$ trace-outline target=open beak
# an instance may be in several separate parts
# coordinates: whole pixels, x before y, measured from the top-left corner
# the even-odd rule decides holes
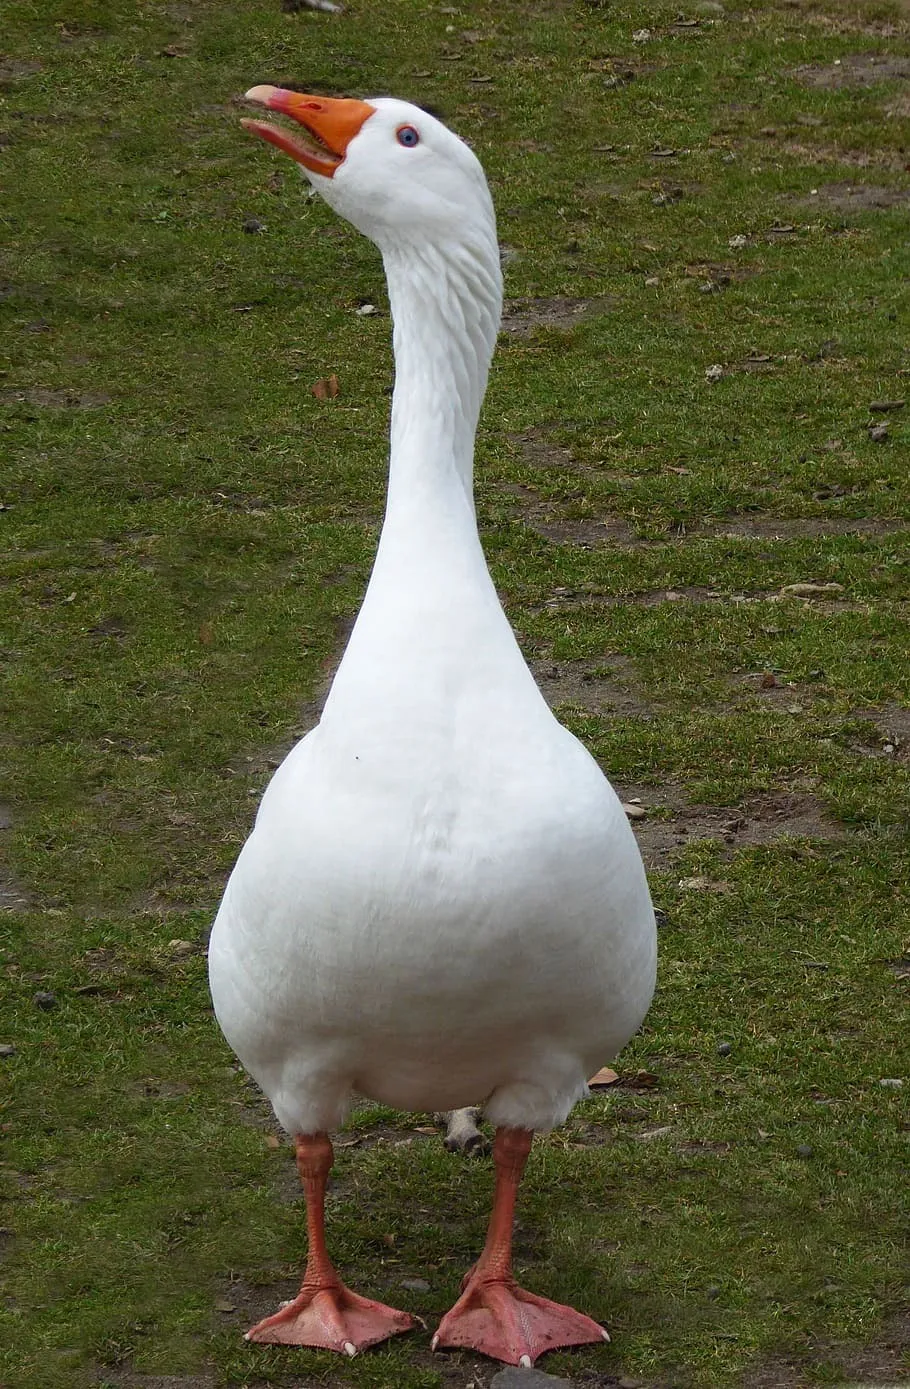
[[[375,113],[376,108],[365,102],[349,98],[339,99],[308,95],[267,85],[258,85],[246,92],[244,99],[291,118],[302,130],[298,131],[257,119],[243,119],[241,125],[281,149],[308,170],[331,178],[344,159],[350,142],[359,132],[366,120]]]

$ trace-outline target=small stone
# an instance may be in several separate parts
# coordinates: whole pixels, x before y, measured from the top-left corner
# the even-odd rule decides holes
[[[705,377],[708,382],[713,384],[722,379],[724,372],[722,365],[718,364],[711,364],[705,371]]]
[[[657,287],[660,283],[659,277],[655,276],[648,276],[644,282],[647,287]]]
[[[0,1046],[0,1058],[8,1058],[14,1056],[16,1053],[17,1049],[15,1045],[10,1043],[2,1043]]]
[[[639,820],[645,818],[647,814],[647,808],[639,804],[623,803],[622,807],[627,817],[631,820]]]
[[[729,239],[728,246],[732,249],[743,249],[748,243],[748,238],[744,235],[738,234]]]
[[[266,231],[266,224],[255,217],[249,217],[243,222],[242,227],[243,232],[247,234],[258,234]]]
[[[652,33],[650,29],[644,28],[633,33],[632,40],[635,43],[640,44],[648,42],[652,38]]]
[[[371,303],[365,303],[357,308],[356,313],[359,316],[372,316],[378,313],[377,307]]]
[[[899,1078],[883,1078],[879,1080],[879,1084],[882,1088],[898,1090],[902,1088],[903,1084],[903,1080]]]
[[[731,1043],[727,1041],[722,1041],[716,1046],[716,1051],[719,1056],[724,1057],[730,1055],[733,1049]]]
[[[798,1156],[803,1159],[808,1159],[812,1158],[814,1154],[814,1150],[812,1146],[808,1144],[799,1144],[796,1150]]]
[[[888,424],[884,422],[871,426],[868,431],[868,436],[870,441],[879,443],[887,441],[890,433]]]
[[[404,1289],[416,1292],[425,1292],[429,1291],[430,1285],[426,1280],[418,1277],[419,1278],[405,1278],[400,1280],[400,1286]]]
[[[167,948],[169,953],[175,956],[180,957],[191,954],[196,949],[192,942],[182,939],[173,939],[168,942]]]
[[[708,1299],[713,1301],[720,1297],[721,1293],[720,1287],[713,1285],[706,1288],[706,1295]]]
[[[45,991],[37,991],[33,997],[33,1001],[37,1007],[43,1011],[50,1011],[57,1007],[57,998],[53,993]]]
[[[218,1299],[214,1305],[214,1309],[218,1312],[228,1314],[236,1311],[236,1305],[224,1299]]]

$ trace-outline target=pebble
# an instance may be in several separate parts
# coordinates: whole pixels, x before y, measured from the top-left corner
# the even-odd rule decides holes
[[[706,1295],[709,1300],[715,1300],[721,1295],[721,1288],[713,1284],[706,1289]]]
[[[645,818],[647,814],[647,808],[639,804],[629,803],[623,803],[622,807],[627,817],[631,820],[639,820]]]
[[[375,305],[371,303],[366,303],[359,306],[356,311],[357,316],[371,316],[376,315],[378,311]]]
[[[891,1089],[901,1089],[903,1085],[903,1080],[899,1078],[883,1078],[879,1080],[879,1084],[882,1088]]]
[[[10,1043],[0,1044],[0,1058],[6,1058],[14,1056],[16,1053],[17,1049],[15,1045]]]
[[[748,238],[742,234],[738,234],[729,239],[728,246],[732,249],[743,249],[748,243]]]
[[[53,993],[45,991],[38,991],[33,997],[33,1001],[37,1007],[43,1011],[50,1011],[57,1007],[57,998]]]
[[[255,217],[249,217],[243,222],[242,227],[243,232],[247,234],[256,234],[264,232],[267,225]]]
[[[718,1055],[724,1057],[730,1055],[732,1051],[732,1044],[727,1041],[723,1041],[717,1044],[716,1051]]]
[[[632,37],[632,41],[639,44],[649,42],[652,36],[652,33],[650,29],[644,28],[633,33]]]
[[[888,440],[889,436],[889,428],[886,422],[871,426],[868,431],[868,436],[871,441],[876,442],[884,442]]]
[[[724,373],[722,365],[718,364],[711,364],[705,371],[705,377],[708,382],[714,383],[722,379]]]
[[[417,1292],[424,1292],[429,1291],[430,1285],[424,1278],[405,1278],[400,1280],[400,1286],[407,1290]]]
[[[800,1158],[807,1159],[813,1158],[814,1150],[812,1146],[808,1144],[799,1144],[796,1150],[797,1154]]]

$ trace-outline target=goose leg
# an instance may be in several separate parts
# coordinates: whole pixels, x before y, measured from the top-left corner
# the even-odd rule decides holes
[[[352,1356],[361,1350],[411,1328],[417,1323],[409,1314],[352,1293],[340,1280],[326,1249],[324,1227],[324,1201],[327,1182],[334,1156],[331,1141],[326,1133],[298,1135],[295,1141],[298,1171],[305,1194],[309,1243],[305,1273],[299,1294],[276,1313],[260,1322],[247,1333],[245,1339],[255,1342],[307,1346],[334,1350]]]
[[[542,1298],[519,1287],[512,1274],[512,1234],[515,1200],[533,1137],[529,1130],[498,1128],[493,1149],[496,1177],[493,1205],[484,1251],[463,1282],[463,1294],[442,1321],[432,1342],[433,1347],[466,1347],[505,1362],[530,1368],[539,1355],[550,1349],[610,1340],[608,1334],[599,1324],[570,1307]]]

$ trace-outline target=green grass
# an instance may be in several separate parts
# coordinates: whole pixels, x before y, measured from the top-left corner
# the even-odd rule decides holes
[[[653,894],[665,915],[657,1002],[620,1066],[659,1080],[594,1096],[533,1153],[515,1244],[526,1282],[608,1321],[612,1345],[547,1359],[547,1370],[690,1387],[898,1376],[902,1163],[906,1154],[908,881],[908,408],[874,415],[868,405],[909,394],[907,206],[843,212],[825,190],[848,182],[907,192],[907,77],[820,87],[793,74],[869,53],[910,60],[910,24],[898,3],[695,5],[680,28],[678,3],[463,3],[447,8],[361,0],[339,16],[282,13],[279,3],[18,2],[4,16],[0,79],[0,152],[6,171],[0,263],[5,797],[10,807],[3,916],[5,1141],[0,1381],[10,1389],[126,1383],[130,1374],[209,1376],[213,1386],[318,1384],[413,1389],[468,1382],[472,1357],[433,1357],[423,1332],[354,1360],[244,1346],[239,1332],[295,1286],[306,1239],[288,1151],[218,1034],[207,1001],[202,942],[270,767],[306,719],[368,576],[384,494],[389,318],[356,316],[363,299],[386,305],[378,254],[304,191],[293,167],[240,132],[235,97],[258,80],[366,95],[390,91],[434,106],[476,146],[495,190],[510,298],[594,298],[593,311],[569,325],[502,335],[478,446],[478,510],[494,575],[529,658],[615,683],[616,662],[635,704],[611,714],[571,699],[562,712],[620,785],[640,787],[653,821],[798,797],[815,808],[816,834],[732,842],[692,834],[655,862]],[[482,1238],[491,1187],[489,1165],[451,1158],[414,1117],[364,1107],[339,1152],[329,1222],[336,1258],[356,1285],[434,1320],[449,1306]],[[342,394],[322,403],[307,388],[334,370]],[[842,586],[810,600],[783,591],[806,580]],[[622,543],[577,543],[605,517]],[[884,418],[890,438],[873,442],[867,426]]]

